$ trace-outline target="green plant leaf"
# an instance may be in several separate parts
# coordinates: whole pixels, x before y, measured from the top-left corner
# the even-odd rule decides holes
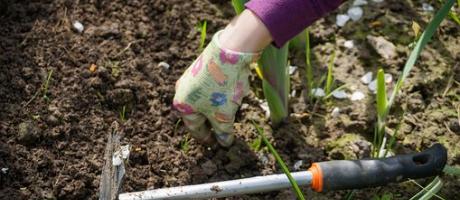
[[[265,97],[268,103],[271,115],[272,124],[275,126],[279,125],[288,115],[288,99],[290,84],[290,78],[287,65],[288,65],[287,59],[288,57],[288,48],[289,44],[287,42],[283,47],[279,49],[271,45],[265,48],[259,61],[263,78],[263,89]]]
[[[239,14],[244,11],[245,8],[244,5],[247,1],[248,0],[232,0],[232,5],[237,15],[238,14]]]
[[[325,90],[326,95],[329,95],[331,93],[331,89],[333,84],[333,68],[335,60],[335,56],[336,54],[335,49],[332,54],[328,63],[328,71],[326,81],[326,85],[324,90]]]
[[[206,37],[207,25],[207,21],[203,21],[205,22],[201,23],[200,28],[200,40],[199,51],[201,52],[203,50],[205,43]]]
[[[305,41],[305,52],[306,70],[305,72],[306,76],[306,86],[307,94],[311,102],[311,95],[312,97],[311,91],[313,87],[313,72],[311,62],[311,56],[310,37],[310,32],[307,28],[306,30],[305,37],[306,37]]]
[[[438,177],[436,177],[432,182],[425,187],[423,187],[414,181],[412,180],[415,183],[420,187],[422,188],[422,190],[412,197],[410,200],[428,200],[435,196],[441,199],[444,199],[439,196],[436,195],[437,192],[442,188],[443,184],[440,178]]]
[[[265,136],[263,131],[260,127],[256,125],[254,121],[252,122],[256,129],[258,133],[262,138],[263,141],[268,148],[270,152],[275,158],[277,162],[280,166],[283,172],[285,173],[289,180],[293,188],[296,193],[297,197],[301,200],[305,200],[304,196],[299,187],[296,181],[292,176],[290,172],[285,163],[279,155],[278,153]]]

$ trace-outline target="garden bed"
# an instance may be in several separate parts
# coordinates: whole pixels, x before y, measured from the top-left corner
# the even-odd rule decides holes
[[[208,42],[213,33],[224,27],[235,14],[229,2],[221,0],[200,0],[114,1],[9,1],[7,11],[0,13],[0,166],[7,172],[0,172],[0,199],[97,199],[105,145],[110,126],[114,120],[119,122],[123,137],[121,141],[132,145],[123,190],[129,192],[157,188],[234,179],[281,172],[274,159],[266,150],[256,151],[252,145],[258,137],[251,121],[262,124],[273,144],[291,170],[302,161],[299,169],[307,169],[312,161],[369,157],[376,118],[374,96],[359,79],[368,71],[376,72],[379,66],[397,78],[410,51],[409,44],[413,41],[412,20],[425,27],[434,14],[423,10],[420,2],[391,0],[366,6],[364,17],[358,22],[351,22],[341,29],[335,25],[336,12],[316,23],[311,28],[313,63],[316,78],[327,72],[326,62],[334,50],[337,56],[333,73],[337,83],[350,85],[349,90],[360,90],[366,94],[366,99],[358,101],[332,99],[316,104],[306,104],[304,88],[304,71],[305,63],[303,52],[291,53],[291,65],[300,66],[292,76],[292,88],[297,92],[290,100],[291,115],[287,123],[272,131],[258,100],[261,96],[260,81],[254,72],[251,78],[252,93],[244,101],[243,107],[237,114],[236,126],[237,142],[230,148],[206,148],[189,138],[176,113],[171,108],[175,82],[188,65],[197,57],[200,33],[195,27],[202,19],[208,22]],[[460,165],[460,113],[460,26],[447,19],[441,25],[431,44],[422,53],[394,106],[389,122],[390,133],[401,123],[395,150],[398,154],[423,150],[438,141],[449,149],[449,165]],[[354,199],[368,199],[391,192],[396,199],[408,199],[420,190],[414,183],[407,182],[383,187],[356,191]],[[396,46],[398,58],[385,61],[370,45],[366,35],[383,36]],[[455,177],[443,176],[444,186],[438,194],[446,199],[456,199],[460,183]],[[277,192],[236,197],[227,199],[296,199],[291,189]],[[307,199],[342,199],[348,191],[317,194],[304,187]],[[72,30],[72,24],[76,19],[86,27],[82,34]],[[355,47],[351,49],[344,47],[345,40],[354,40]],[[338,106],[342,112],[336,117],[331,116],[331,110]],[[168,63],[170,68],[159,65],[160,61]],[[432,179],[418,181],[424,185]],[[343,12],[345,6],[337,12]]]

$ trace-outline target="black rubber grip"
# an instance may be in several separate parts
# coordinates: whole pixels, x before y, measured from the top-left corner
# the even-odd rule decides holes
[[[323,191],[350,189],[356,189],[368,187],[384,186],[389,183],[396,182],[400,182],[410,178],[414,179],[428,177],[438,175],[442,172],[447,160],[447,151],[441,144],[436,144],[423,152],[411,154],[393,156],[388,158],[380,159],[350,160],[343,160],[320,162],[318,163],[322,172],[323,182]]]

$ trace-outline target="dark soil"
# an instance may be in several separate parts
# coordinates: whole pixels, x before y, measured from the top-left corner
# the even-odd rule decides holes
[[[4,0],[0,5],[0,114],[0,168],[6,168],[6,172],[0,172],[0,199],[97,199],[106,138],[112,121],[119,121],[122,131],[122,143],[132,145],[123,191],[127,192],[232,179],[277,173],[281,173],[274,159],[266,150],[254,151],[250,144],[258,137],[250,121],[254,119],[262,124],[275,147],[292,171],[295,162],[303,160],[302,170],[308,168],[311,162],[335,159],[368,157],[375,117],[372,94],[363,102],[333,100],[315,105],[303,99],[304,61],[300,51],[297,55],[292,54],[291,63],[300,67],[294,76],[292,86],[298,93],[291,101],[292,114],[287,123],[274,131],[270,129],[257,100],[260,93],[260,82],[252,76],[253,93],[245,100],[246,107],[237,113],[237,142],[230,148],[207,148],[190,139],[187,150],[182,145],[188,136],[177,115],[171,108],[175,81],[198,54],[199,33],[195,28],[199,21],[206,20],[208,24],[208,41],[214,32],[224,27],[234,15],[229,1],[213,0],[162,0],[104,1],[100,0],[80,1],[61,0],[25,1]],[[433,43],[422,55],[397,102],[388,129],[393,130],[401,121],[402,133],[398,136],[396,151],[402,153],[422,150],[437,142],[443,143],[450,151],[448,164],[460,165],[460,127],[458,119],[460,102],[460,27],[451,21],[445,21],[442,25]],[[341,30],[334,25],[335,14],[321,20],[312,27],[315,73],[319,75],[325,72],[324,64],[333,50],[337,51],[335,74],[337,84],[350,83],[356,89],[367,91],[358,79],[367,71],[375,71],[380,66],[397,77],[409,52],[407,45],[411,42],[411,22],[415,19],[423,28],[433,15],[422,11],[420,2],[389,0],[385,3],[366,7],[367,16],[358,23],[350,23]],[[406,199],[421,190],[411,182],[357,191],[354,199],[367,199],[390,191],[396,199]],[[399,58],[389,62],[382,59],[366,42],[365,34],[383,35],[397,46]],[[445,184],[439,195],[447,199],[455,199],[460,188],[459,180],[453,177],[443,176]],[[296,199],[291,190],[235,197],[227,199]],[[304,187],[307,199],[342,199],[348,191],[318,194]],[[354,39],[359,48],[350,50],[343,47],[343,41]],[[71,28],[76,19],[86,27],[81,34]],[[329,111],[340,105],[342,112],[339,118],[332,118]],[[360,140],[335,144],[349,135],[356,135]],[[172,66],[168,69],[159,66],[159,62],[167,62]],[[376,20],[384,25],[372,27]],[[428,183],[428,179],[418,181],[423,184]],[[344,145],[352,148],[343,150]]]

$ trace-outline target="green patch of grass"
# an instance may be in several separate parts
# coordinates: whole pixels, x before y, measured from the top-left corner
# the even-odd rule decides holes
[[[262,137],[259,135],[257,138],[252,141],[250,145],[251,149],[252,149],[257,152],[261,150],[262,148],[261,149],[262,145]]]
[[[106,68],[110,68],[111,70],[111,75],[116,78],[119,77],[119,76],[121,72],[120,66],[120,62],[118,61],[112,61],[110,60],[105,63]]]
[[[50,80],[51,79],[53,72],[52,68],[48,73],[47,78],[44,84],[43,89],[43,97],[45,100],[49,100],[49,97],[47,96]]]
[[[189,134],[186,134],[183,139],[182,141],[181,139],[180,145],[180,149],[185,153],[187,153],[189,149],[190,138]]]
[[[126,106],[123,106],[119,113],[120,120],[123,122],[127,121],[126,120]]]
[[[391,193],[384,193],[383,195],[379,196],[377,196],[377,195],[372,198],[372,200],[392,200],[393,198],[393,194]]]

